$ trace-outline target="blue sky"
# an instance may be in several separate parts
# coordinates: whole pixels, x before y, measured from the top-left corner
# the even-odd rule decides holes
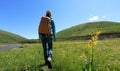
[[[51,10],[52,12],[52,18],[54,19],[56,27],[56,31],[58,32],[62,30],[73,26],[76,25],[88,22],[99,21],[109,21],[120,22],[120,2],[119,0],[0,0],[0,29],[8,31],[22,36],[26,38],[32,39],[34,38],[38,38],[38,32],[37,34],[38,28],[38,27],[40,20],[41,16],[45,16],[46,9],[47,10]]]

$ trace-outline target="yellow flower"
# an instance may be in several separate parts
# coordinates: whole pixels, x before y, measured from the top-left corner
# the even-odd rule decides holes
[[[87,47],[90,48],[92,47],[92,41],[90,39],[88,43],[87,42]]]
[[[95,45],[97,45],[98,41],[96,40],[92,43]]]
[[[94,41],[95,39],[94,35],[93,37],[92,35],[91,40]]]
[[[96,32],[96,36],[99,36],[101,32],[99,30]]]
[[[91,32],[91,39],[88,41],[87,46],[88,48],[92,48],[95,44],[96,46],[98,42],[98,37],[101,32],[99,30],[94,34],[95,33]]]
[[[95,40],[98,40],[98,36],[96,35],[94,36]]]

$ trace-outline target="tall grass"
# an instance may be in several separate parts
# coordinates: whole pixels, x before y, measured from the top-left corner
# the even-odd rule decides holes
[[[48,70],[47,66],[39,68],[39,64],[43,64],[44,62],[43,54],[43,50],[41,44],[25,44],[24,43],[23,48],[16,49],[8,51],[0,52],[0,71],[48,71]],[[52,71],[84,71],[85,66],[86,68],[87,60],[87,53],[88,47],[87,49],[85,45],[88,43],[85,41],[66,41],[62,42],[55,42],[54,45],[53,52],[53,56],[52,63],[53,67]],[[99,44],[95,46],[94,47],[94,58],[93,56],[94,62],[94,67],[96,71],[120,71],[120,52],[120,38],[116,38],[116,39],[103,40],[99,41]]]

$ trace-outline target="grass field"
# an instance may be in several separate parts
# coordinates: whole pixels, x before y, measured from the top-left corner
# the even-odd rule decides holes
[[[25,44],[24,43],[23,48],[15,49],[8,51],[0,52],[0,71],[48,71],[47,66],[41,68],[37,65],[45,63],[44,62],[43,55],[43,50],[41,44]],[[52,61],[53,67],[52,71],[84,71],[87,66],[88,60],[88,52],[89,48],[86,47],[86,45],[88,41],[87,40],[85,41],[68,41],[58,42],[54,42],[53,55],[53,59]],[[94,51],[93,54],[94,55],[93,60],[94,70],[97,71],[120,71],[120,38],[114,38],[116,39],[100,40],[99,43],[94,47],[93,48]]]

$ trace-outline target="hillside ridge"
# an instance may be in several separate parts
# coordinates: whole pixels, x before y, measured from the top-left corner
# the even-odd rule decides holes
[[[17,34],[12,33],[7,31],[1,30],[0,31],[0,43],[19,43],[19,42],[24,40],[27,39]]]
[[[106,21],[101,21],[97,22],[90,22],[82,24],[81,24],[74,26],[71,27],[63,30],[57,33],[58,40],[59,39],[72,39],[73,38],[78,39],[82,39],[87,37],[88,39],[88,35],[89,36],[91,32],[95,32],[99,30],[102,32],[101,35],[102,36],[105,36],[105,38],[110,37],[120,37],[120,29],[119,31],[120,27],[120,23],[116,22]],[[102,38],[104,37],[100,37]]]

